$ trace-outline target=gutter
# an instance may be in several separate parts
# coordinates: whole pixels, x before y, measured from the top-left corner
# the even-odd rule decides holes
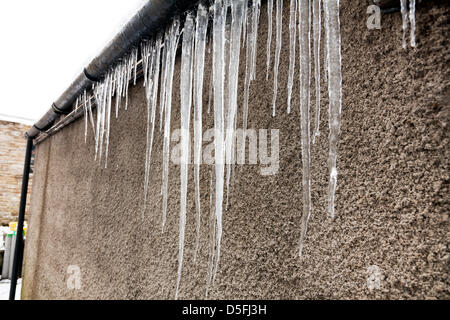
[[[73,111],[73,105],[76,100],[85,90],[88,91],[94,83],[100,81],[111,67],[134,47],[138,46],[140,42],[143,38],[151,36],[164,27],[171,18],[192,8],[201,1],[198,0],[149,0],[110,42],[97,57],[93,59],[90,63],[68,88],[52,105],[45,115],[37,122],[33,126],[25,135],[30,138],[35,138],[41,133],[51,128],[60,115],[67,115]]]

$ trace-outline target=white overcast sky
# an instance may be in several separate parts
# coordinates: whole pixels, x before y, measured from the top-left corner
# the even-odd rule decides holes
[[[21,122],[32,124],[43,115],[83,69],[100,51],[117,32],[142,6],[147,0],[1,0],[0,8],[0,119],[7,119],[5,115],[30,120]]]

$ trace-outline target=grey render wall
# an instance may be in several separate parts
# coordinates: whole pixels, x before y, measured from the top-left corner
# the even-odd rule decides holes
[[[401,18],[399,13],[383,16],[382,30],[369,31],[366,26],[366,2],[343,0],[341,4],[343,83],[344,95],[339,160],[339,175],[335,221],[330,221],[326,213],[328,135],[326,85],[322,81],[323,111],[320,140],[312,147],[312,190],[313,208],[303,259],[297,255],[302,212],[300,131],[298,76],[295,83],[292,114],[286,115],[286,88],[288,65],[288,5],[285,3],[283,48],[280,68],[279,111],[276,117],[271,116],[273,74],[265,81],[265,50],[267,35],[266,6],[262,7],[259,38],[257,79],[251,88],[249,128],[280,129],[280,169],[277,175],[266,177],[260,175],[258,166],[238,166],[230,195],[230,208],[225,212],[222,257],[215,285],[211,288],[210,299],[395,298],[449,298],[448,263],[449,102],[448,43],[450,8],[445,1],[427,1],[418,8],[418,48],[403,50],[401,46]],[[179,167],[170,165],[167,231],[161,234],[161,180],[162,138],[158,133],[154,145],[149,206],[142,219],[146,116],[144,91],[140,83],[131,89],[129,110],[112,120],[109,169],[104,169],[93,160],[94,149],[92,134],[84,145],[84,124],[81,120],[67,127],[38,146],[31,202],[31,218],[26,250],[22,298],[29,299],[173,299],[175,294],[178,248],[178,223],[180,190]],[[201,165],[202,219],[199,259],[194,264],[195,216],[193,169],[189,172],[188,208],[185,257],[179,298],[201,299],[205,297],[208,250],[209,194],[210,166]],[[180,60],[178,56],[174,83],[172,129],[179,128],[179,72]],[[367,268],[372,265],[379,266],[383,276],[381,289],[372,291],[367,288]],[[67,290],[68,265],[77,265],[81,268],[82,290]],[[208,88],[211,72],[209,59],[206,73],[204,103],[208,104]],[[204,128],[213,128],[213,115],[203,112]],[[239,77],[243,80],[244,66],[241,62]],[[243,96],[242,80],[239,89],[239,98]]]

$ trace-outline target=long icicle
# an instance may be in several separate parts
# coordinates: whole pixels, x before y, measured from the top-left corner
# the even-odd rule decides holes
[[[256,60],[257,48],[258,30],[261,4],[261,0],[254,0],[252,3],[252,7],[251,28],[246,29],[248,33],[247,38],[247,46],[246,53],[247,57],[245,81],[244,96],[243,126],[243,134],[247,130],[248,116],[249,99],[250,87],[251,83],[256,77]],[[245,144],[243,146],[245,149]]]
[[[170,28],[167,28],[165,33],[163,50],[162,59],[162,66],[164,66],[161,71],[161,80],[160,101],[160,124],[159,129],[160,133],[162,131],[164,115],[165,102],[166,98],[166,92],[167,72],[166,68],[167,64],[167,58],[169,47],[169,40]]]
[[[164,233],[167,213],[168,189],[169,159],[170,161],[170,134],[171,116],[172,90],[174,69],[177,47],[180,34],[179,30],[180,26],[180,21],[178,16],[173,22],[170,29],[169,40],[164,44],[169,46],[167,53],[166,68],[166,88],[164,112],[165,117],[164,130],[163,159],[162,187],[161,191],[162,195],[162,231]]]
[[[235,0],[231,2],[232,14],[231,35],[230,46],[229,80],[228,84],[229,104],[227,118],[226,139],[225,144],[226,152],[227,174],[226,178],[227,196],[227,201],[229,196],[230,181],[231,175],[231,167],[233,163],[233,145],[234,130],[236,122],[237,107],[238,101],[237,101],[240,54],[241,36],[244,12],[247,8],[247,0]]]
[[[406,35],[407,30],[408,26],[408,22],[407,17],[408,19],[407,4],[407,0],[400,0],[401,6],[402,24],[403,35],[402,36],[402,45],[405,50],[407,48]]]
[[[212,282],[214,282],[220,260],[220,256],[222,232],[222,216],[224,189],[224,164],[225,160],[224,139],[224,97],[225,53],[225,28],[227,7],[222,0],[215,0],[214,7],[213,38],[213,61],[214,93],[214,114],[215,142],[215,177],[216,181],[215,202],[216,230],[216,247],[215,264],[212,278]]]
[[[202,4],[200,4],[197,11],[195,42],[194,91],[194,169],[195,188],[196,198],[197,223],[196,232],[196,242],[194,256],[194,263],[196,260],[199,246],[200,236],[201,215],[200,196],[200,165],[202,161],[202,128],[203,92],[204,72],[205,58],[206,38],[208,23],[208,13],[206,7]]]
[[[276,48],[274,66],[274,84],[273,105],[273,109],[272,116],[274,117],[276,113],[276,103],[278,91],[278,75],[280,60],[281,51],[282,43],[282,28],[283,6],[283,0],[276,0]]]
[[[96,139],[96,135],[95,128],[94,120],[92,110],[92,98],[90,97],[88,97],[88,108],[89,118],[91,125],[93,131],[94,139]],[[92,89],[92,92],[94,92],[94,86]],[[96,140],[95,141],[96,143]]]
[[[289,64],[288,87],[288,92],[287,111],[288,115],[291,110],[291,103],[292,93],[294,82],[295,69],[296,61],[296,49],[297,37],[296,33],[297,27],[297,4],[298,6],[297,0],[290,0],[290,20],[289,24],[290,44],[290,57]]]
[[[144,188],[144,205],[142,213],[143,219],[146,210],[148,189],[149,181],[149,172],[151,159],[150,156],[151,152],[150,139],[151,131],[151,127],[154,123],[152,120],[152,105],[151,107],[152,96],[151,95],[153,92],[152,88],[153,84],[151,77],[153,71],[152,69],[154,62],[155,57],[153,49],[154,44],[150,42],[146,42],[142,48],[142,60],[144,65],[143,69],[146,95],[147,118],[146,141],[146,156],[145,165]],[[149,63],[150,59],[152,61]]]
[[[315,83],[316,106],[315,123],[315,127],[312,140],[314,145],[316,141],[316,138],[320,136],[320,116],[321,108],[320,104],[321,98],[321,89],[320,85],[321,77],[320,78],[321,70],[320,62],[321,26],[321,0],[313,0],[313,18],[314,48],[314,61]]]
[[[148,196],[148,188],[150,176],[151,159],[155,125],[156,116],[157,100],[158,89],[160,68],[161,48],[162,35],[161,34],[157,36],[156,43],[154,43],[152,47],[152,51],[147,54],[151,55],[151,61],[150,65],[148,69],[148,82],[146,87],[147,93],[146,92],[147,100],[147,106],[149,114],[147,133],[148,134],[147,147],[146,171],[144,205],[144,213],[146,209],[147,200]],[[150,110],[150,104],[151,106],[151,113]]]
[[[340,31],[339,8],[339,0],[324,0],[325,12],[325,27],[327,36],[328,76],[329,108],[329,156],[328,163],[330,175],[328,197],[328,211],[332,219],[335,217],[335,194],[337,183],[337,162],[338,142],[340,131],[340,119],[342,104],[342,85],[341,62],[341,40]]]
[[[310,81],[311,65],[310,30],[311,14],[310,9],[311,7],[310,0],[299,0],[299,19],[300,23],[299,28],[300,58],[300,106],[301,128],[302,162],[302,177],[303,199],[303,209],[301,235],[299,251],[299,255],[302,256],[303,248],[304,243],[311,211],[311,192],[310,188],[311,184],[310,177]]]
[[[415,17],[416,5],[416,0],[410,0],[410,7],[409,12],[410,26],[411,30],[410,31],[410,43],[411,47],[415,47],[416,45],[416,39],[415,35],[416,29],[416,21]]]
[[[82,96],[83,109],[84,113],[85,121],[85,130],[84,134],[85,138],[85,144],[87,143],[87,139],[88,123],[88,110],[87,93],[85,89],[84,92]]]
[[[152,127],[151,127],[149,143],[148,150],[148,155],[147,184],[147,190],[145,196],[145,200],[144,211],[145,209],[148,198],[148,186],[150,177],[151,159],[154,136],[156,118],[157,98],[159,86],[160,69],[161,61],[161,49],[162,35],[160,34],[157,38],[156,43],[154,47],[154,51],[156,52],[156,57],[154,65],[152,68],[152,75],[150,79],[148,79],[152,81],[152,86],[153,92],[151,95],[152,100],[151,103],[151,121]]]
[[[213,183],[214,169],[210,169],[210,184],[209,211],[210,215],[209,224],[209,253],[207,273],[206,286],[206,298],[208,298],[209,290],[210,286],[212,282],[213,274],[214,258],[216,239],[216,229],[217,231],[216,225],[215,210],[213,206],[213,192],[214,194]]]
[[[181,75],[180,89],[181,101],[181,155],[180,168],[181,188],[180,207],[179,230],[179,258],[177,282],[175,299],[178,299],[182,270],[184,250],[184,244],[186,221],[187,192],[188,172],[190,141],[190,120],[192,101],[192,75],[194,36],[194,19],[192,13],[188,13],[185,20],[183,35],[182,48]]]
[[[267,58],[267,62],[266,69],[267,67],[266,80],[270,79],[269,78],[269,74],[271,59],[271,47],[273,28],[273,0],[269,0],[267,1],[268,25],[268,30],[267,49],[267,53],[266,51]]]
[[[113,90],[112,91],[113,81],[113,77],[112,70],[111,72],[110,70],[108,80],[109,78],[108,90],[106,116],[106,137],[105,158],[105,168],[107,168],[108,164],[109,151],[110,137],[111,117],[112,94]]]

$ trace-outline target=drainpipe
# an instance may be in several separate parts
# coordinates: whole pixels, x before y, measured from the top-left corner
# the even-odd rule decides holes
[[[58,116],[62,114],[67,114],[71,112],[73,105],[76,100],[85,90],[88,91],[95,82],[100,81],[109,69],[134,47],[138,45],[143,38],[154,34],[165,26],[169,19],[192,8],[202,0],[149,0],[101,52],[84,70],[61,96],[60,98],[53,103],[52,108],[27,132],[27,136],[33,138],[52,127]]]
[[[24,169],[23,174],[21,195],[17,229],[16,232],[16,240],[14,253],[13,258],[13,264],[9,300],[14,300],[16,291],[17,280],[19,272],[19,268],[22,264],[23,252],[23,228],[25,216],[28,188],[30,169],[32,153],[33,142],[33,138],[28,136],[26,149]]]

